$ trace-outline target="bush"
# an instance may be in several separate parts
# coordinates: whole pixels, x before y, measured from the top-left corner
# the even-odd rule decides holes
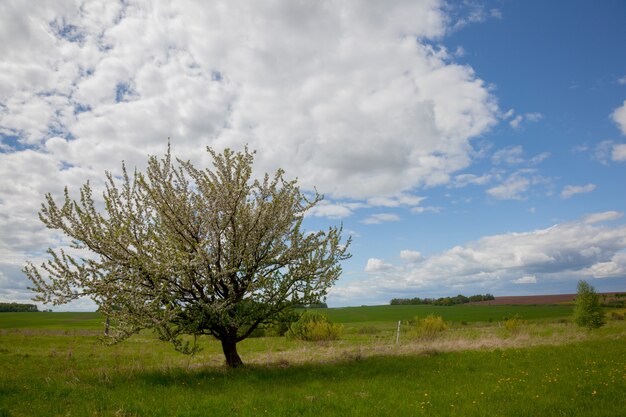
[[[324,315],[317,313],[308,311],[301,315],[299,320],[291,324],[289,331],[286,334],[287,338],[292,339],[297,339],[307,341],[324,341],[335,340],[340,338],[343,328],[343,326],[333,323]]]
[[[431,314],[423,318],[416,317],[412,323],[412,328],[409,332],[409,334],[420,339],[427,340],[433,339],[439,336],[448,328],[448,324],[443,320],[441,316],[436,316]]]
[[[518,314],[514,314],[516,315],[505,317],[504,320],[504,328],[508,331],[512,333],[516,333],[518,332],[520,327],[523,322],[523,319]]]
[[[586,282],[581,280],[578,284],[577,296],[575,301],[574,320],[578,326],[590,329],[598,328],[605,324],[604,317],[598,294],[595,291],[594,287]]]

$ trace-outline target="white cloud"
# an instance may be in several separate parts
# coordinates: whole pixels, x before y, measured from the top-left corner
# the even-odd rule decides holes
[[[417,196],[405,194],[404,193],[397,196],[389,197],[383,197],[383,196],[368,198],[367,203],[371,206],[389,207],[412,206],[416,206],[420,204],[426,197]]]
[[[615,142],[608,140],[607,141],[603,141],[598,144],[594,149],[592,154],[592,158],[596,160],[605,165],[609,165],[608,164],[611,158],[612,150]]]
[[[91,164],[97,173],[115,167],[122,157],[139,163],[146,152],[161,152],[166,138],[171,135],[174,152],[197,159],[203,145],[240,147],[244,142],[259,150],[258,161],[265,171],[281,166],[308,188],[316,185],[324,193],[340,197],[368,197],[397,194],[416,186],[446,183],[451,173],[470,165],[469,141],[496,123],[497,106],[493,97],[470,67],[454,64],[445,50],[437,49],[420,39],[438,39],[446,33],[448,20],[441,2],[433,0],[417,3],[406,0],[384,5],[354,3],[337,7],[320,3],[301,4],[285,1],[270,6],[256,2],[233,2],[228,7],[192,1],[156,5],[150,2],[102,2],[79,8],[69,4],[51,4],[34,12],[26,5],[11,3],[4,15],[13,19],[4,36],[12,50],[3,55],[3,75],[8,77],[1,101],[7,105],[0,122],[5,131],[17,132],[25,143],[38,144],[51,134],[73,135],[76,140],[70,142],[66,162],[79,166]],[[26,44],[16,49],[14,38]]]
[[[517,115],[509,122],[510,126],[517,129],[518,128],[519,128],[523,119],[523,116],[521,115]]]
[[[536,165],[547,159],[551,154],[548,152],[541,153],[527,160],[524,156],[524,151],[521,145],[502,149],[495,152],[492,157],[492,163],[496,165],[516,165],[521,164]]]
[[[626,144],[615,144],[612,149],[611,155],[611,159],[614,161],[626,161]]]
[[[348,204],[335,203],[331,203],[323,200],[305,214],[308,216],[321,217],[325,217],[335,219],[343,218],[351,216],[355,207]]]
[[[618,82],[618,84],[625,85],[626,85],[626,76],[622,77],[617,80]]]
[[[472,174],[461,174],[454,177],[453,187],[457,188],[461,188],[470,185],[484,185],[488,183],[493,179],[493,175],[489,174],[484,174],[479,176]]]
[[[387,271],[393,269],[393,265],[383,262],[383,260],[376,258],[369,258],[365,267],[364,271],[368,273],[374,273],[383,271]]]
[[[238,147],[245,143],[258,150],[259,163],[268,170],[280,165],[309,188],[316,184],[322,192],[344,197],[366,197],[395,194],[421,184],[447,183],[449,174],[470,164],[468,141],[495,123],[497,107],[491,94],[469,67],[453,64],[445,52],[414,40],[445,35],[447,18],[439,1],[398,1],[392,5],[342,6],[342,13],[321,4],[303,5],[285,1],[268,8],[260,3],[234,2],[231,9],[186,0],[163,6],[141,1],[133,3],[93,3],[78,10],[70,2],[56,9],[54,4],[37,12],[20,10],[18,2],[9,6],[16,28],[25,27],[28,33],[6,32],[13,50],[17,39],[24,44],[19,57],[3,54],[3,74],[10,79],[2,97],[7,106],[0,123],[4,129],[21,133],[23,142],[38,144],[52,129],[71,134],[77,139],[69,144],[68,162],[80,166],[92,163],[96,172],[114,168],[123,157],[139,163],[146,152],[162,152],[165,138],[171,135],[175,152],[194,157],[204,144]],[[24,79],[35,70],[34,82]]]
[[[615,220],[623,216],[623,212],[613,211],[603,212],[593,213],[588,215],[583,218],[583,222],[586,224],[593,224]]]
[[[541,113],[535,112],[526,113],[522,115],[519,114],[513,117],[514,111],[515,110],[511,109],[504,115],[506,120],[507,118],[514,117],[509,122],[510,126],[516,129],[520,128],[524,120],[531,122],[537,122],[543,119],[543,115]]]
[[[356,281],[341,286],[340,291],[349,292],[356,288],[367,288],[370,292],[397,290],[426,290],[432,287],[453,289],[468,286],[475,288],[505,288],[508,283],[531,283],[532,279],[544,282],[570,280],[574,289],[576,281],[591,274],[595,277],[626,277],[626,224],[616,225],[600,225],[602,221],[613,220],[622,214],[616,212],[594,213],[582,219],[528,232],[509,233],[489,236],[450,249],[415,264],[394,265],[379,259],[371,265],[370,271],[375,277],[362,282]],[[375,265],[385,265],[381,269]]]
[[[424,256],[420,253],[422,252],[411,250],[401,250],[400,254],[400,258],[405,261],[413,263],[417,262],[421,262],[424,258]]]
[[[617,124],[621,131],[623,135],[626,135],[626,99],[623,104],[612,112],[611,117],[616,124]]]
[[[377,224],[385,222],[392,222],[401,220],[398,215],[391,213],[380,213],[374,214],[369,216],[363,220],[363,224]]]
[[[525,162],[525,160],[523,157],[524,152],[522,146],[518,144],[518,146],[511,147],[503,149],[496,151],[492,157],[492,162],[497,165],[500,164],[506,164],[510,165],[519,164]]]
[[[519,278],[511,281],[512,283],[517,284],[533,284],[537,283],[537,280],[535,275],[526,275],[524,276]]]
[[[585,275],[590,275],[595,278],[601,278],[622,277],[626,276],[626,253],[620,252],[622,253],[616,253],[608,262],[600,262],[589,267],[581,271]]]
[[[131,167],[144,168],[147,154],[163,154],[170,136],[173,154],[206,167],[210,161],[203,147],[242,149],[244,143],[257,150],[256,162],[260,173],[282,167],[290,178],[298,177],[303,190],[317,189],[335,201],[320,206],[309,215],[343,218],[357,209],[346,202],[382,198],[382,206],[418,207],[422,197],[412,195],[418,187],[449,183],[452,175],[472,164],[473,140],[497,123],[499,110],[494,96],[470,66],[455,63],[453,55],[436,45],[453,25],[444,2],[399,0],[392,3],[298,2],[206,2],[183,0],[174,2],[126,1],[92,1],[79,5],[73,0],[55,0],[33,7],[29,2],[0,2],[0,178],[12,178],[0,184],[0,233],[5,248],[0,255],[23,258],[58,242],[38,223],[36,213],[46,191],[58,195],[65,184],[73,191],[89,179],[99,195],[105,169],[119,174],[122,159]]]
[[[622,161],[626,161],[626,144],[616,143],[610,140],[606,140],[601,142],[593,149],[592,158],[605,165],[609,165],[610,161],[620,162]]]
[[[596,185],[590,183],[585,185],[579,186],[570,185],[566,185],[561,192],[561,198],[568,199],[577,194],[586,193],[591,192],[596,189]]]
[[[522,200],[525,198],[524,194],[529,188],[531,184],[531,180],[521,173],[518,172],[511,175],[503,182],[501,184],[488,189],[487,193],[496,199],[507,200]]]
[[[503,18],[500,9],[494,8],[487,10],[484,5],[473,2],[460,2],[457,4],[453,2],[454,6],[449,6],[450,8],[454,7],[458,8],[459,16],[452,28],[453,32],[459,30],[471,24],[481,23],[490,18],[499,19]]]

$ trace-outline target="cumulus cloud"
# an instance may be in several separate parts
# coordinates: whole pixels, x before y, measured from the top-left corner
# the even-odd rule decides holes
[[[589,267],[583,270],[582,274],[589,275],[595,278],[603,278],[622,277],[626,276],[626,253],[622,252],[615,254],[608,262],[600,262]]]
[[[80,8],[68,3],[53,3],[36,11],[20,9],[19,2],[6,5],[5,39],[21,39],[25,44],[19,49],[10,41],[11,53],[3,54],[5,88],[2,92],[2,130],[18,136],[21,143],[37,145],[54,134],[69,139],[63,157],[74,166],[94,165],[97,172],[114,167],[123,158],[139,163],[146,152],[161,152],[166,138],[171,135],[175,152],[197,159],[197,149],[204,145],[240,147],[245,143],[258,150],[259,164],[268,171],[280,165],[307,187],[317,185],[322,192],[346,198],[396,194],[423,184],[447,183],[450,174],[469,165],[469,141],[496,123],[497,105],[488,90],[469,67],[454,64],[447,52],[421,39],[437,39],[445,34],[447,18],[441,3],[433,0],[424,2],[398,1],[391,5],[355,4],[338,8],[319,3],[304,5],[286,1],[270,6],[254,2],[233,2],[231,7],[187,1],[155,5],[149,2],[95,2]]]
[[[612,120],[617,124],[622,134],[626,135],[626,99],[623,104],[612,112],[611,116]]]
[[[490,236],[448,249],[440,254],[429,257],[418,263],[397,266],[378,259],[369,271],[375,276],[371,280],[357,281],[341,286],[337,294],[347,293],[363,286],[370,290],[389,291],[388,289],[426,290],[435,286],[452,290],[465,287],[480,288],[504,288],[508,283],[531,284],[533,280],[552,281],[571,280],[574,287],[576,281],[590,275],[597,277],[626,277],[626,224],[604,226],[603,222],[614,220],[622,215],[618,211],[593,214],[577,220],[527,232],[508,233]],[[374,265],[385,265],[384,273],[377,274]]]
[[[60,194],[63,184],[74,190],[89,179],[99,195],[104,170],[120,173],[120,160],[143,169],[147,154],[163,154],[169,136],[174,154],[206,167],[210,157],[201,151],[207,144],[216,149],[249,147],[258,150],[256,161],[260,173],[283,167],[291,178],[297,177],[304,191],[316,188],[332,199],[309,215],[342,218],[354,213],[355,207],[342,201],[380,200],[373,205],[419,207],[420,197],[412,196],[416,188],[449,183],[452,175],[472,164],[473,139],[488,131],[498,120],[499,109],[491,92],[470,66],[457,64],[452,54],[438,44],[453,24],[445,4],[440,0],[355,3],[337,2],[206,2],[183,0],[174,2],[124,1],[94,1],[78,5],[74,0],[56,0],[34,7],[26,2],[1,2],[0,12],[0,177],[12,179],[0,185],[0,234],[9,254],[23,260],[57,241],[38,224],[36,214],[44,193]]]
[[[570,185],[566,185],[561,192],[561,198],[568,199],[577,194],[588,193],[594,191],[597,185],[589,183],[585,185],[579,186]]]
[[[382,260],[377,258],[369,258],[365,267],[364,271],[368,273],[374,273],[383,271],[387,271],[393,269],[393,265],[386,263]]]
[[[424,256],[419,251],[409,250],[401,250],[400,254],[400,258],[405,261],[414,263],[415,262],[420,262],[424,260]]]

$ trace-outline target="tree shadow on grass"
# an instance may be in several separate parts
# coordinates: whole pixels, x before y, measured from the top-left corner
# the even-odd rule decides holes
[[[138,372],[134,378],[146,384],[165,387],[170,386],[201,386],[208,385],[214,390],[229,389],[233,382],[249,384],[256,383],[283,385],[304,384],[315,381],[352,380],[369,380],[373,378],[388,377],[401,374],[405,377],[419,377],[421,373],[431,372],[437,368],[439,360],[431,357],[421,356],[381,356],[365,358],[347,358],[331,362],[322,363],[290,364],[283,361],[264,365],[251,364],[235,369],[230,369],[226,367],[189,369],[183,368],[171,368],[160,370]]]

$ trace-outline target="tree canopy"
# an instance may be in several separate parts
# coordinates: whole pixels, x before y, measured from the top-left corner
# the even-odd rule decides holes
[[[347,251],[351,239],[342,244],[340,227],[309,233],[302,229],[303,215],[324,197],[316,193],[309,197],[300,191],[296,180],[285,181],[283,169],[254,180],[252,167],[254,156],[247,148],[241,153],[226,149],[222,154],[207,148],[213,160],[213,169],[197,169],[190,162],[171,158],[170,147],[163,158],[149,157],[146,171],[129,174],[123,163],[120,180],[107,171],[103,210],[98,208],[89,181],[81,187],[79,200],[72,200],[66,186],[63,201],[59,203],[48,193],[38,216],[48,228],[60,230],[73,240],[72,250],[48,249],[50,259],[38,268],[29,262],[24,269],[37,294],[34,300],[46,303],[62,304],[81,297],[91,297],[112,323],[107,339],[116,343],[145,328],[155,328],[162,339],[170,341],[182,352],[193,353],[198,347],[183,336],[212,335],[220,340],[228,365],[234,367],[242,364],[235,345],[247,337],[259,326],[275,320],[292,305],[319,303],[341,273],[340,262],[350,256]]]
[[[574,319],[577,325],[590,329],[598,328],[604,325],[604,313],[601,306],[598,294],[595,292],[595,288],[585,281],[582,280],[578,282],[577,289],[577,294],[575,302],[574,315]]]

